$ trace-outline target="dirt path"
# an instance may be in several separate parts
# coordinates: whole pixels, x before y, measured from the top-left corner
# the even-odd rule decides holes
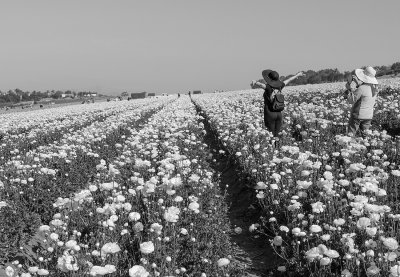
[[[256,223],[260,215],[260,211],[252,205],[256,199],[254,190],[249,187],[255,186],[244,176],[240,167],[235,161],[229,158],[228,155],[218,153],[222,146],[219,142],[218,139],[211,129],[207,120],[202,120],[207,132],[205,139],[205,143],[212,149],[215,161],[211,166],[216,172],[220,174],[220,180],[221,190],[227,189],[229,205],[229,217],[231,224],[232,230],[239,226],[243,232],[239,234],[232,232],[231,238],[237,249],[232,256],[246,268],[247,276],[259,277],[272,276],[267,274],[268,271],[276,267],[278,261],[275,256],[269,242],[268,238],[259,236],[249,231],[249,227],[252,223]],[[201,114],[201,110],[197,109],[198,113]]]

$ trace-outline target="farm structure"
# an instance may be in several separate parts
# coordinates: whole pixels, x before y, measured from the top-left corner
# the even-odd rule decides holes
[[[202,94],[201,90],[195,90],[194,89],[193,94]]]
[[[131,93],[131,99],[138,99],[145,98],[149,95],[148,94],[147,92],[143,92],[139,93]]]
[[[155,93],[148,93],[148,95],[146,96],[151,97],[155,97]]]

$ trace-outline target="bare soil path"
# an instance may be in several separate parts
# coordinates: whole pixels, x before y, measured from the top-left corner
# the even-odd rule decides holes
[[[231,236],[232,241],[235,245],[236,251],[232,255],[242,266],[246,268],[246,276],[258,277],[273,276],[269,272],[277,266],[278,261],[269,243],[269,239],[250,232],[248,227],[255,222],[256,224],[261,212],[253,205],[256,199],[255,192],[252,188],[254,185],[243,173],[239,165],[226,154],[219,153],[219,150],[224,150],[223,146],[216,135],[211,128],[209,122],[205,119],[203,123],[207,132],[205,141],[209,146],[213,153],[214,161],[211,166],[216,172],[220,174],[220,182],[221,190],[227,191],[229,208],[229,216],[232,231]],[[242,232],[238,233],[233,230],[237,227],[241,227]],[[201,110],[197,106],[197,112],[204,117]]]

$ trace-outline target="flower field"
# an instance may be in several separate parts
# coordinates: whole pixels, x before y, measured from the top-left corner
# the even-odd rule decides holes
[[[382,80],[372,130],[365,138],[347,136],[348,107],[340,93],[343,83],[288,87],[284,90],[288,104],[284,112],[285,123],[281,138],[277,140],[263,127],[262,90],[249,90],[187,96],[104,103],[16,113],[0,116],[0,276],[203,276],[245,276],[250,270],[236,256],[238,248],[231,238],[239,233],[262,238],[266,251],[273,251],[279,259],[265,276],[400,276],[399,224],[400,140],[400,79]],[[236,177],[245,181],[258,217],[241,231],[230,222],[227,190],[221,184],[220,173],[214,165],[222,157],[231,160],[240,169]],[[206,136],[216,139],[212,145]]]

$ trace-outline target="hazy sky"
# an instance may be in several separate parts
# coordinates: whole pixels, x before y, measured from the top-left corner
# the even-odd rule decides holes
[[[298,70],[333,68],[343,71],[366,65],[388,65],[400,60],[400,0],[373,1],[369,0],[292,0],[200,0],[158,0],[125,0],[34,0],[0,0],[0,90],[19,88],[23,90],[93,90],[107,94],[118,94],[123,91],[138,92],[174,93],[195,90],[211,91],[218,90],[234,90],[248,88],[251,80],[261,78],[261,71],[268,68],[275,69],[282,75],[295,74]]]

